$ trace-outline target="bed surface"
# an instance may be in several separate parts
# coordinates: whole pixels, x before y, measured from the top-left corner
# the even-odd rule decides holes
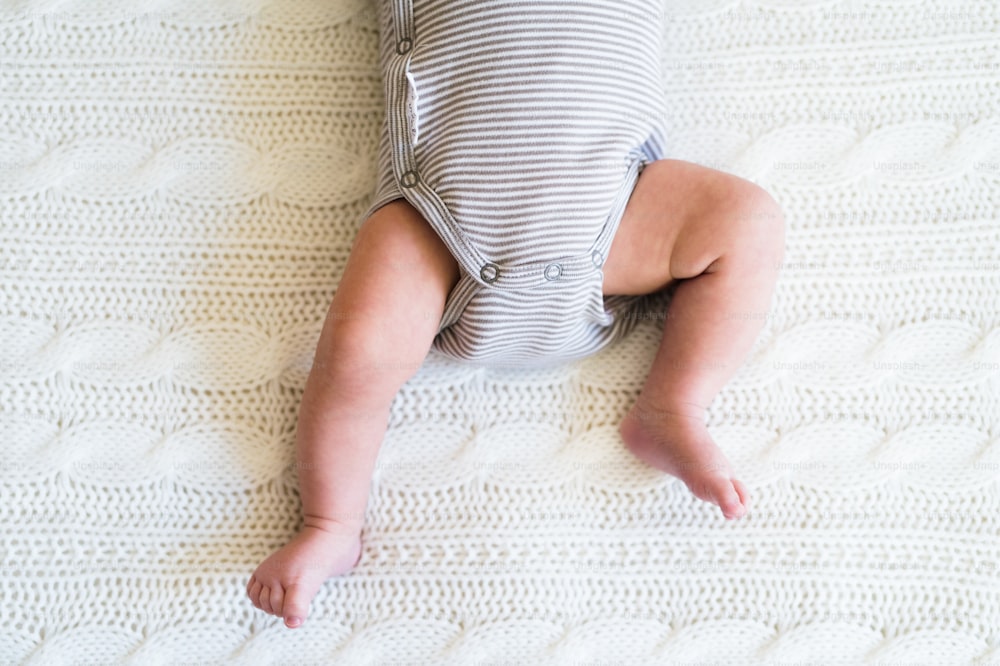
[[[754,496],[751,515],[730,524],[677,481],[642,465],[623,448],[615,427],[637,395],[663,322],[653,311],[628,338],[586,360],[541,371],[481,370],[432,355],[394,403],[370,499],[362,559],[352,574],[325,583],[303,628],[294,630],[249,605],[244,585],[257,564],[294,534],[301,517],[293,464],[295,415],[321,325],[371,194],[382,105],[374,7],[360,0],[198,3],[176,0],[141,14],[124,2],[5,4],[0,10],[0,604],[0,661],[7,663],[652,663],[995,663],[1000,623],[1000,226],[1000,8],[995,2],[665,2],[663,13],[670,155],[734,173],[765,186],[786,209],[788,246],[772,309],[751,358],[710,408],[710,428]]]

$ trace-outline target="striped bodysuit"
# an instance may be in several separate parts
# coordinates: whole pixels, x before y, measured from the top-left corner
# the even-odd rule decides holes
[[[640,296],[602,296],[602,266],[641,168],[663,155],[661,51],[662,0],[379,0],[382,66],[387,112],[380,146],[378,191],[366,216],[393,199],[405,198],[420,212],[445,243],[459,265],[461,278],[450,294],[433,347],[447,356],[492,365],[538,365],[590,355],[632,328]]]

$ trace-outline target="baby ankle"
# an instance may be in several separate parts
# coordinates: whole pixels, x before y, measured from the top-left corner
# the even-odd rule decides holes
[[[675,397],[658,397],[653,399],[640,395],[629,414],[629,416],[648,426],[683,424],[696,425],[704,425],[707,408],[695,402]]]

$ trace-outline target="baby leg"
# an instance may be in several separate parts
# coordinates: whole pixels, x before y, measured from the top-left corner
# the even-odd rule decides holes
[[[420,366],[437,331],[448,294],[458,279],[458,266],[435,232],[411,205],[399,199],[377,210],[361,227],[326,318],[301,403],[297,428],[297,468],[305,525],[292,540],[261,563],[250,578],[246,591],[255,607],[284,618],[286,626],[296,627],[305,620],[312,599],[324,580],[352,569],[360,555],[360,537],[373,469],[387,423],[390,405],[399,388]]]
[[[661,160],[648,165],[643,171],[622,220],[605,265],[605,294],[648,294],[679,280],[665,319],[661,343],[639,397],[619,428],[625,443],[636,456],[651,465],[681,478],[696,496],[719,505],[726,519],[742,517],[749,508],[749,496],[743,484],[733,476],[728,460],[709,435],[704,420],[706,408],[743,362],[753,345],[769,306],[784,246],[784,218],[778,205],[762,188],[735,176],[678,160]]]

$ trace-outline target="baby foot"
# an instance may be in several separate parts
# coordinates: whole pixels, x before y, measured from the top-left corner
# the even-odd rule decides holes
[[[728,460],[712,439],[697,411],[686,414],[659,409],[651,409],[640,405],[641,398],[621,423],[619,430],[625,443],[633,454],[648,464],[682,479],[694,495],[701,499],[718,505],[726,519],[741,518],[749,510],[749,496],[744,484],[733,477]]]
[[[330,577],[340,575],[352,569],[360,558],[361,548],[360,533],[346,529],[341,533],[306,525],[288,544],[276,551],[260,564],[251,577],[247,586],[247,594],[254,606],[271,614],[283,617],[286,627],[293,628],[300,626],[308,616],[310,603],[322,583]]]

